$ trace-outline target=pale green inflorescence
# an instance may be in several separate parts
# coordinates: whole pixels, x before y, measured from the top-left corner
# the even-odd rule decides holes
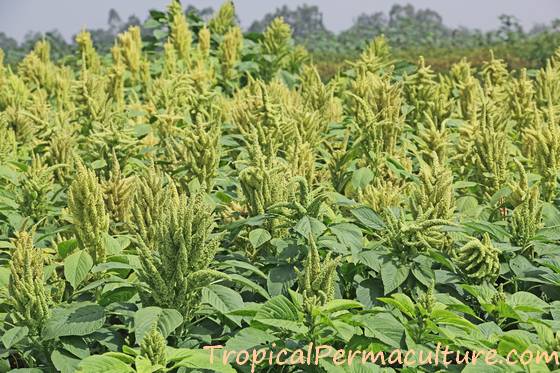
[[[168,9],[169,16],[171,20],[170,27],[170,34],[169,39],[174,48],[179,59],[187,63],[189,62],[192,42],[192,33],[190,29],[181,5],[179,1],[175,0],[170,3]]]
[[[120,164],[115,152],[113,151],[111,159],[111,169],[109,173],[109,177],[101,183],[103,189],[106,209],[110,216],[112,221],[118,225],[125,225],[129,223],[136,182],[135,177],[125,177],[122,173]],[[119,226],[113,229],[120,230]]]
[[[391,211],[387,211],[385,215],[386,219],[386,227],[380,234],[381,241],[384,246],[391,249],[396,256],[405,261],[407,261],[421,253],[430,250],[440,250],[446,248],[448,244],[447,236],[441,231],[441,227],[450,224],[449,220],[438,218],[430,218],[433,214],[434,208],[429,208],[413,220],[407,219],[403,210]]]
[[[540,189],[537,183],[529,187],[526,173],[524,167],[519,160],[515,160],[520,175],[520,179],[518,183],[512,185],[512,192],[511,199],[514,206],[513,212],[510,219],[511,235],[511,241],[513,244],[521,247],[523,253],[530,253],[533,245],[531,241],[536,235],[539,229],[543,227],[542,220],[542,204],[540,200]]]
[[[152,365],[159,365],[165,367],[167,363],[165,348],[166,350],[166,341],[162,334],[159,331],[155,325],[149,332],[145,335],[140,344],[140,351],[141,355],[149,359]]]
[[[220,35],[225,35],[231,28],[235,26],[236,22],[236,17],[234,3],[230,0],[226,0],[221,6],[209,22],[208,26],[211,32]]]
[[[441,163],[436,153],[432,153],[432,164],[422,163],[419,177],[420,183],[417,184],[413,191],[411,201],[411,209],[414,217],[418,217],[424,214],[424,212],[430,210],[431,214],[427,217],[431,219],[451,219],[455,209],[455,199],[453,185],[453,177],[452,172]]]
[[[208,268],[219,246],[219,237],[213,233],[215,226],[212,209],[205,200],[204,192],[197,193],[189,197],[178,193],[175,185],[171,183],[166,187],[161,209],[155,211],[156,216],[152,216],[154,228],[151,232],[154,236],[152,241],[144,241],[140,235],[140,253],[141,269],[138,274],[139,278],[142,283],[141,294],[144,304],[176,309],[181,312],[187,321],[193,317],[199,305],[202,288],[216,280],[226,276],[221,273]]]
[[[52,203],[51,199],[54,185],[53,182],[53,168],[44,164],[43,158],[33,154],[30,166],[28,166],[23,178],[20,183],[21,192],[18,196],[18,201],[21,211],[24,216],[29,217],[35,222],[39,222],[49,211],[52,207]]]
[[[40,333],[42,326],[50,314],[49,305],[50,301],[48,293],[43,282],[43,270],[44,262],[41,250],[34,247],[32,235],[26,232],[20,232],[14,241],[15,246],[10,263],[10,271],[9,294],[13,303],[16,318],[18,323],[28,327],[32,334],[36,334]]]
[[[80,248],[87,250],[93,259],[95,263],[101,263],[105,261],[106,255],[106,239],[109,228],[109,216],[106,210],[105,205],[102,186],[99,184],[98,179],[94,172],[85,168],[84,164],[78,163],[78,171],[75,179],[71,184],[68,196],[68,209],[71,215],[75,234]]]
[[[300,292],[303,296],[304,304],[305,309],[310,312],[312,307],[323,305],[334,299],[335,287],[335,276],[338,263],[338,259],[332,259],[329,253],[324,259],[321,259],[317,246],[313,238],[309,238],[309,250],[304,265],[303,271],[299,273],[299,288]]]
[[[452,256],[454,261],[467,278],[475,282],[485,282],[483,281],[493,282],[497,278],[500,269],[499,252],[492,244],[489,235],[485,233],[482,241],[474,239],[452,252]]]

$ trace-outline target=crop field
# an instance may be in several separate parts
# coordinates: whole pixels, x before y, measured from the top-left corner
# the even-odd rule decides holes
[[[346,62],[332,78],[322,79],[309,52],[293,43],[290,27],[278,17],[261,33],[243,33],[237,23],[232,3],[227,2],[207,21],[186,14],[175,0],[163,12],[151,12],[149,36],[134,26],[118,36],[110,54],[97,53],[87,30],[77,34],[77,52],[54,61],[48,41],[40,41],[15,67],[0,63],[0,372],[233,372],[558,372],[560,341],[560,48],[541,69],[512,69],[492,52],[480,68],[464,60],[438,74],[419,56],[415,66],[399,63],[383,36],[373,39],[358,58]]]

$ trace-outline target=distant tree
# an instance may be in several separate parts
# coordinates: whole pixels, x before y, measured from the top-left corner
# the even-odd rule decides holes
[[[3,32],[0,32],[0,48],[6,51],[7,50],[12,50],[18,47],[18,44],[16,40],[8,36]]]
[[[403,22],[408,22],[415,17],[415,12],[414,7],[410,4],[402,5],[396,4],[392,6],[389,12],[389,26],[394,27],[399,25]]]
[[[452,31],[443,24],[442,18],[438,13],[429,9],[417,10],[410,4],[404,5],[395,4],[391,9],[389,13],[389,21],[387,35],[395,45],[402,46],[435,45],[440,45],[447,40]]]
[[[133,26],[141,26],[142,24],[141,20],[136,16],[134,15],[130,15],[125,23],[123,23],[120,30],[118,31],[121,32],[125,31],[129,28]]]
[[[107,28],[89,29],[93,44],[100,53],[108,53],[113,45],[116,35],[125,31],[132,26],[142,26],[142,21],[137,16],[133,15],[129,16],[126,22],[123,22],[119,14],[115,9],[111,9],[109,12],[107,24]]]
[[[452,30],[446,27],[443,23],[442,17],[435,11],[428,9],[421,9],[417,10],[410,4],[403,5],[395,4],[390,10],[387,18],[383,13],[379,12],[370,15],[366,14],[362,14],[356,18],[352,26],[348,29],[340,33],[339,40],[342,44],[349,46],[357,46],[376,37],[381,34],[385,35],[393,46],[400,47],[415,47],[421,45],[439,45],[445,42],[449,42],[453,39]]]
[[[263,32],[275,17],[282,17],[291,26],[296,43],[302,44],[309,50],[319,56],[331,56],[349,58],[359,52],[365,43],[382,34],[386,36],[391,46],[401,51],[407,51],[417,55],[417,47],[427,51],[440,49],[439,53],[445,53],[460,49],[477,48],[486,50],[506,45],[510,45],[514,54],[522,59],[542,64],[560,44],[560,18],[546,24],[538,24],[526,32],[516,17],[508,15],[499,16],[500,26],[493,30],[485,32],[464,27],[452,28],[445,25],[440,14],[430,9],[417,9],[411,4],[395,4],[388,13],[360,14],[349,28],[336,35],[327,29],[323,21],[323,15],[318,6],[300,5],[294,9],[287,6],[280,7],[251,24],[248,31]],[[32,49],[37,41],[44,38],[50,41],[52,58],[57,59],[69,54],[75,46],[74,38],[68,43],[57,30],[44,33],[29,32],[21,43],[5,34],[0,32],[0,46],[6,53],[5,62],[15,66],[22,57]],[[133,25],[141,26],[143,36],[150,37],[154,31],[150,28],[144,28],[141,19],[133,15],[124,21],[115,9],[111,9],[108,14],[106,27],[89,30],[95,47],[102,54],[109,53],[117,35]],[[189,4],[184,11],[187,15],[195,14],[205,22],[215,13],[211,7],[198,8]]]
[[[500,23],[501,23],[497,33],[498,38],[504,41],[514,41],[520,39],[524,33],[523,28],[519,20],[515,16],[503,14],[499,16]]]
[[[44,34],[44,39],[48,40],[51,46],[51,58],[55,60],[62,58],[67,55],[72,51],[73,47],[72,43],[68,43],[62,34],[57,30],[52,30]]]
[[[112,45],[113,45],[116,33],[109,29],[97,28],[99,29],[89,29],[90,35],[91,33],[91,38],[95,48],[101,53],[105,53],[109,52]]]
[[[208,21],[211,17],[213,15],[214,11],[212,7],[208,7],[202,8],[200,9],[190,4],[186,7],[184,14],[187,15],[193,13],[205,21]]]
[[[43,34],[39,32],[32,32],[30,31],[25,34],[23,42],[19,45],[19,48],[24,52],[26,52],[32,50],[35,45],[39,40],[43,39]]]
[[[111,8],[109,12],[108,19],[107,24],[108,22],[109,29],[108,31],[115,33],[122,28],[122,20],[118,13],[115,9]]]
[[[16,40],[8,36],[4,32],[0,32],[0,48],[5,52],[5,58],[4,63],[9,64],[13,64],[17,62],[21,58],[20,54],[18,50],[19,46]]]
[[[339,38],[340,42],[346,45],[353,45],[358,46],[363,42],[374,39],[376,37],[386,32],[388,21],[385,15],[381,12],[377,12],[370,15],[363,13],[358,16],[354,21],[352,26],[348,29],[340,33]]]
[[[283,17],[285,22],[292,28],[294,39],[298,41],[306,39],[310,36],[314,37],[331,35],[323,23],[323,15],[317,6],[311,6],[304,4],[293,10],[284,5],[283,7],[277,8],[275,12],[266,14],[262,20],[253,22],[249,29],[250,32],[263,32],[270,23],[277,17]]]
[[[535,23],[527,33],[529,35],[533,35],[545,32],[549,29],[548,25],[544,23]],[[553,27],[551,23],[551,28]]]

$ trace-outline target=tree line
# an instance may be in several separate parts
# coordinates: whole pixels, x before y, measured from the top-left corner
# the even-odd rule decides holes
[[[492,48],[501,50],[504,57],[508,60],[537,67],[545,61],[560,42],[560,17],[547,24],[538,24],[526,30],[515,16],[505,14],[500,16],[497,28],[487,31],[463,27],[451,27],[445,24],[441,15],[432,9],[418,9],[410,4],[404,5],[394,4],[388,13],[378,12],[369,14],[363,13],[356,17],[349,28],[337,34],[326,27],[323,20],[323,14],[318,6],[303,5],[292,8],[285,5],[265,15],[262,19],[253,21],[246,30],[249,34],[262,32],[276,17],[283,17],[284,21],[291,26],[295,42],[303,45],[310,51],[329,63],[355,56],[367,42],[382,34],[386,37],[392,47],[400,53],[399,57],[406,57],[421,53],[441,60],[450,57],[450,51],[471,57],[476,63],[477,57],[472,55],[475,51],[486,50]],[[54,59],[58,59],[73,52],[75,46],[74,37],[68,42],[57,29],[46,33],[30,32],[20,42],[0,31],[0,48],[9,52],[5,62],[15,64],[30,51],[38,40],[46,39],[50,42]],[[89,30],[95,47],[102,53],[108,53],[114,42],[116,35],[132,26],[140,26],[144,37],[152,32],[147,25],[152,16],[147,17],[144,21],[133,15],[124,20],[115,9],[110,9],[106,27]],[[207,19],[215,12],[211,7],[199,8],[189,5],[183,10],[189,18]]]

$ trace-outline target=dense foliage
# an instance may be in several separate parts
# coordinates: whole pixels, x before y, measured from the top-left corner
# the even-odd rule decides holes
[[[330,31],[323,22],[323,15],[319,7],[303,4],[293,9],[285,5],[266,15],[260,20],[253,21],[246,30],[250,33],[262,33],[275,18],[282,17],[292,29],[293,38],[296,44],[305,46],[312,54],[322,78],[328,79],[349,59],[355,59],[371,39],[383,35],[394,50],[395,56],[404,61],[415,63],[418,55],[422,54],[435,71],[444,71],[466,56],[473,65],[479,67],[488,58],[488,49],[492,49],[512,67],[542,67],[560,42],[560,19],[556,19],[547,24],[537,24],[528,29],[524,28],[515,16],[503,14],[498,17],[498,27],[485,31],[463,27],[449,27],[441,15],[430,9],[418,9],[410,4],[394,4],[387,14],[380,12],[358,15],[349,28],[338,33]],[[5,63],[16,64],[33,49],[36,42],[44,38],[50,42],[52,59],[57,60],[75,52],[76,45],[73,41],[67,42],[58,31],[54,30],[43,34],[29,32],[21,43],[0,32],[0,48],[9,52]],[[101,54],[109,53],[117,35],[132,26],[140,26],[144,40],[151,36],[152,16],[142,21],[134,15],[124,21],[115,10],[110,9],[106,28],[88,29],[97,52]],[[198,9],[190,4],[184,11],[187,18],[208,20],[214,11],[209,7]]]
[[[244,37],[236,22],[233,5],[228,1],[206,22],[195,16],[187,18],[176,0],[163,12],[153,12],[145,40],[138,25],[120,34],[108,57],[98,54],[88,31],[76,35],[77,52],[55,64],[48,41],[40,41],[13,70],[0,62],[0,371],[124,372],[259,371],[375,372],[383,369],[371,363],[336,366],[327,358],[315,366],[302,363],[277,367],[264,360],[256,366],[218,358],[211,367],[206,345],[221,345],[233,350],[269,348],[293,351],[312,343],[345,350],[380,351],[405,350],[430,351],[441,345],[462,353],[495,348],[499,362],[513,349],[552,353],[560,348],[560,210],[558,180],[560,168],[560,50],[539,71],[513,70],[492,55],[478,70],[464,60],[436,75],[421,57],[413,68],[399,68],[384,38],[377,38],[343,71],[324,84],[304,48],[294,46],[290,27],[278,17],[262,33]],[[559,367],[542,359],[528,364],[494,366],[491,371],[548,372]],[[431,365],[405,368],[395,361],[385,371],[438,371]],[[446,371],[482,372],[481,360],[477,365],[444,367]]]

